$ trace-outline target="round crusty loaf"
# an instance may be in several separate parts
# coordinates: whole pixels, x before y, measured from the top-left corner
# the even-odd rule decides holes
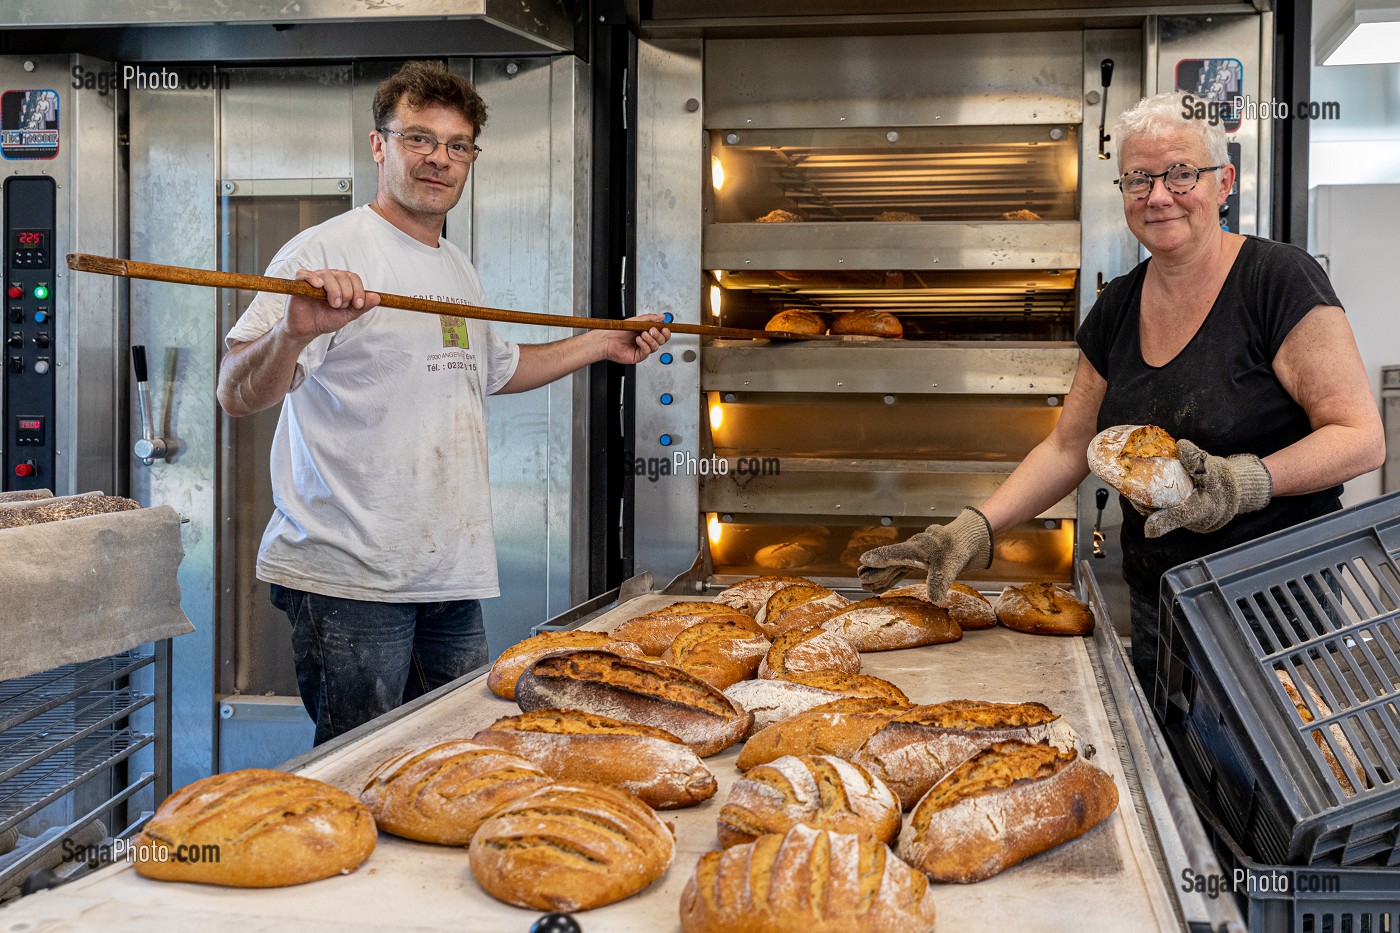
[[[754,618],[771,639],[793,628],[806,628],[822,620],[832,613],[850,605],[850,600],[830,589],[816,584],[801,584],[780,589],[773,593]]]
[[[722,690],[742,680],[753,678],[770,647],[768,638],[754,632],[751,623],[741,624],[719,618],[694,625],[680,632],[662,655],[663,660]]]
[[[717,835],[722,848],[750,842],[763,834],[784,833],[794,825],[804,824],[813,828],[858,834],[864,833],[887,845],[898,835],[902,817],[899,802],[891,790],[862,766],[839,758],[824,756],[786,756],[749,770],[731,787],[730,794],[717,819]]]
[[[1095,620],[1089,607],[1066,590],[1051,583],[1031,583],[1016,587],[1006,587],[993,605],[998,621],[1006,627],[1029,634],[1048,635],[1087,635],[1093,632]]]
[[[843,637],[859,651],[885,651],[958,641],[962,636],[962,630],[952,620],[948,610],[917,598],[881,596],[860,601],[824,619],[821,623],[822,627]]]
[[[1102,430],[1091,442],[1087,454],[1089,467],[1098,476],[1130,500],[1146,509],[1172,508],[1183,503],[1195,489],[1184,468],[1177,459],[1176,442],[1167,432],[1157,426],[1121,425]]]
[[[762,630],[751,618],[729,606],[706,601],[683,601],[640,615],[617,626],[611,634],[613,638],[635,643],[650,656],[660,657],[682,631],[704,621],[721,620],[750,628],[753,632],[761,634]]]
[[[662,729],[577,710],[543,709],[500,719],[474,736],[473,742],[500,748],[526,759],[555,779],[566,781],[596,781],[625,789],[653,808],[666,809],[693,806],[714,795],[717,788],[714,776],[686,744]]]
[[[1075,751],[1011,741],[995,745],[962,764],[931,789],[916,806],[900,843],[900,856],[936,881],[966,883],[984,880],[1024,860],[1077,837],[1109,817],[1117,807],[1119,793],[1110,775],[1082,760]]]
[[[135,839],[135,869],[143,876],[157,880],[194,882],[239,887],[279,887],[317,880],[353,870],[369,857],[378,839],[370,809],[345,791],[317,780],[269,769],[245,769],[207,777],[180,788],[166,799]],[[215,853],[207,860],[176,860],[177,852]]]
[[[477,828],[492,812],[507,803],[551,784],[554,778],[527,759],[505,750],[471,742],[456,740],[417,750],[406,751],[383,762],[370,774],[360,795],[381,830],[406,838],[444,845],[466,845]]]
[[[997,619],[990,601],[976,589],[960,582],[950,583],[946,607],[951,619],[963,631],[992,628],[996,625]],[[882,597],[911,597],[929,602],[927,583],[921,582],[901,586],[885,591]]]
[[[1037,702],[1009,704],[967,700],[956,700],[909,709],[872,734],[851,759],[864,765],[871,773],[884,780],[900,799],[905,810],[911,807],[938,781],[957,766],[980,751],[1000,742],[1015,740],[1029,744],[1046,743],[1065,750],[1075,749],[1076,735],[1059,715]]]
[[[810,580],[801,577],[789,576],[760,576],[743,580],[728,587],[715,596],[714,603],[736,609],[752,617],[756,616],[763,608],[767,601],[775,592],[786,587],[801,584],[812,585]]]
[[[783,835],[765,835],[752,843],[703,854],[681,897],[680,914],[682,933],[933,933],[936,908],[927,878],[894,856],[888,847],[865,836],[818,830],[799,824]]]
[[[702,757],[716,753],[740,740],[751,728],[753,717],[720,691],[691,674],[665,664],[621,657],[598,651],[581,651],[543,658],[524,674],[517,685],[517,703],[523,711],[551,708],[577,709],[659,728],[676,735]]]
[[[606,633],[582,630],[543,633],[523,640],[502,652],[488,674],[487,685],[492,692],[505,699],[513,700],[516,683],[520,675],[542,657],[553,652],[597,648],[632,657],[644,657],[644,649],[633,643],[619,640]]]
[[[827,331],[825,323],[819,315],[806,310],[796,309],[784,309],[769,320],[765,326],[765,330],[769,332],[805,334],[823,334]]]
[[[834,335],[842,335],[896,338],[903,337],[903,328],[897,317],[887,312],[868,310],[845,313],[837,316],[830,327],[830,333]]]
[[[851,760],[870,735],[909,708],[909,703],[864,697],[843,697],[812,708],[783,721],[772,724],[757,732],[744,743],[736,763],[737,768],[745,770],[787,755],[830,755]]]
[[[783,678],[786,674],[822,670],[835,670],[853,674],[859,673],[861,666],[860,654],[843,638],[816,625],[802,629],[790,629],[775,638],[758,668],[759,678]]]
[[[754,555],[754,563],[766,569],[782,570],[799,569],[812,563],[819,551],[818,547],[808,542],[782,542],[760,548]]]
[[[559,783],[506,805],[483,824],[472,839],[469,856],[472,872],[483,889],[496,898],[516,906],[553,911],[587,910],[612,903],[641,891],[667,872],[674,854],[674,832],[654,812],[626,791],[598,783]]]

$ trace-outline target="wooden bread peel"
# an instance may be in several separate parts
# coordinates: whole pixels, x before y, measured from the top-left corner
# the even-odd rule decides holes
[[[584,329],[642,331],[664,327],[676,333],[713,337],[771,340],[827,340],[828,336],[679,323],[589,318],[504,310],[375,292],[380,298],[380,306],[416,312],[512,323]],[[79,253],[67,255],[67,265],[71,270],[129,278],[219,288],[230,288],[276,293],[325,300],[325,291],[304,281],[238,273],[223,272],[140,262]]]

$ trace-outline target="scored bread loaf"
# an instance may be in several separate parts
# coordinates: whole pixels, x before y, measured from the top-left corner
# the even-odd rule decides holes
[[[900,842],[900,856],[936,881],[966,883],[984,880],[1026,859],[1077,837],[1111,816],[1118,804],[1118,791],[1110,775],[1082,760],[1075,750],[1064,751],[1048,745],[1029,745],[1015,741],[996,744],[960,765],[937,784],[917,804]]]
[[[474,877],[486,892],[507,903],[536,910],[565,911],[586,910],[612,903],[637,893],[665,874],[674,856],[674,831],[643,803],[624,790],[600,784],[560,782],[507,805],[482,824],[472,840],[468,856]]]
[[[143,508],[138,502],[124,497],[104,495],[100,493],[88,493],[83,495],[67,496],[58,498],[8,502],[0,508],[0,530],[68,520],[101,514],[107,514]]]
[[[853,646],[843,638],[815,625],[805,629],[790,629],[774,639],[757,671],[759,678],[781,678],[790,673],[807,672],[821,670],[834,670],[852,674],[859,673],[861,666],[860,656]]]
[[[558,781],[588,780],[623,788],[653,808],[668,809],[695,805],[713,796],[717,788],[715,778],[689,746],[662,729],[577,710],[543,709],[500,719],[474,736],[474,743],[496,747],[522,757]]]
[[[1065,589],[1050,583],[1031,583],[1016,587],[1006,587],[993,605],[998,621],[1006,627],[1028,634],[1078,636],[1092,634],[1095,624],[1093,613],[1087,605]]]
[[[753,623],[738,624],[719,618],[694,625],[680,632],[662,655],[664,661],[701,679],[720,690],[740,681],[753,678],[770,647],[768,639],[752,630]]]
[[[514,799],[525,796],[553,783],[553,777],[528,759],[505,750],[469,741],[455,740],[422,749],[405,751],[382,762],[368,777],[359,797],[368,807],[380,829],[405,838],[445,845],[465,846],[481,823],[495,810]]]
[[[917,598],[880,596],[860,601],[824,619],[821,623],[822,627],[843,637],[860,652],[892,650],[957,641],[963,636],[961,630],[952,620],[948,610]]]
[[[807,334],[824,334],[826,330],[826,324],[820,315],[801,309],[789,308],[781,311],[769,320],[765,326],[765,330],[769,332]]]
[[[812,563],[821,549],[811,542],[788,541],[790,542],[781,542],[763,547],[756,551],[753,559],[755,564],[766,569],[782,570],[799,569]]]
[[[1354,748],[1338,724],[1332,724],[1328,730],[1346,762],[1345,768],[1319,730],[1312,733],[1313,739],[1329,768],[1348,797],[1356,792],[1350,776],[1355,775],[1363,785],[1369,787],[1370,783]],[[1276,675],[1301,719],[1310,724],[1316,717],[1296,687],[1293,678],[1285,671],[1275,669]],[[1304,681],[1304,685],[1319,715],[1324,717],[1332,715],[1331,708],[1310,684]]]
[[[736,762],[738,768],[745,770],[787,755],[830,755],[851,760],[870,735],[909,708],[909,703],[865,697],[843,697],[806,710],[783,721],[774,723],[755,733],[745,743]]]
[[[728,587],[715,596],[714,603],[736,609],[752,617],[756,617],[773,593],[786,587],[801,584],[811,585],[811,581],[801,577],[791,576],[758,576],[741,581]]]
[[[728,688],[724,695],[753,715],[753,722],[748,734],[812,708],[842,697],[864,696],[907,704],[908,698],[893,683],[871,676],[830,671],[791,673],[787,678],[745,681]]]
[[[245,769],[207,777],[180,788],[165,800],[134,840],[135,868],[140,875],[157,880],[194,882],[239,887],[274,887],[294,885],[352,871],[367,859],[376,845],[375,822],[366,806],[339,788],[309,778],[268,769]],[[213,853],[213,858],[178,860],[177,852]]]
[[[621,641],[606,633],[582,630],[547,632],[525,639],[502,652],[488,674],[487,685],[492,692],[505,699],[513,700],[516,683],[520,675],[542,657],[553,652],[597,648],[632,657],[643,657],[645,653],[641,647],[631,642]]]
[[[703,621],[722,620],[749,627],[753,632],[762,634],[762,630],[751,618],[729,606],[706,601],[686,601],[676,603],[638,616],[617,626],[611,634],[614,639],[633,642],[638,645],[650,656],[660,657],[682,631]]]
[[[802,584],[781,589],[772,594],[754,618],[771,640],[791,628],[804,628],[821,621],[832,613],[850,605],[850,600],[828,588],[814,584]]]
[[[1008,704],[983,701],[956,700],[909,709],[872,734],[852,758],[885,781],[899,797],[905,810],[911,807],[938,781],[964,761],[984,749],[1001,742],[1014,740],[1032,744],[1046,743],[1065,750],[1075,749],[1076,735],[1060,716],[1038,702]]]
[[[985,629],[995,627],[997,620],[995,612],[990,601],[976,589],[960,582],[950,584],[945,607],[952,620],[963,631]],[[910,597],[930,602],[926,583],[921,582],[901,586],[885,591],[882,597]]]
[[[829,332],[834,335],[866,336],[873,337],[898,338],[903,336],[903,327],[896,316],[887,312],[875,310],[866,310],[840,314],[834,319]]]
[[[1131,501],[1146,509],[1172,508],[1183,503],[1194,490],[1193,483],[1178,459],[1175,439],[1162,428],[1152,425],[1122,425],[1107,428],[1094,437],[1089,446],[1087,456],[1090,470]]]
[[[928,879],[896,857],[887,846],[865,836],[833,832],[798,824],[781,836],[770,833],[752,843],[703,854],[682,894],[680,908],[682,933],[933,933],[936,911]]]
[[[768,833],[784,833],[793,826],[801,823],[816,829],[867,835],[887,845],[899,834],[902,816],[897,798],[884,783],[870,774],[864,767],[834,756],[786,756],[748,770],[733,786],[717,818],[717,835],[722,848],[750,842]]]
[[[578,709],[662,729],[675,735],[702,757],[714,754],[740,740],[749,730],[754,718],[723,693],[693,675],[662,663],[625,658],[599,651],[580,651],[543,658],[521,677],[516,690],[517,702],[523,712],[549,708]]]

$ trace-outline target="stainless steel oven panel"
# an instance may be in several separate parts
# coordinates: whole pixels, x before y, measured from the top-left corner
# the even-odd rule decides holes
[[[1079,267],[1081,228],[1079,222],[1041,222],[1029,223],[999,222],[975,223],[845,223],[837,222],[792,224],[764,223],[709,224],[704,227],[703,268],[733,271],[752,269],[830,270],[835,269],[1050,269]]]
[[[215,619],[215,553],[221,530],[215,480],[219,438],[219,414],[213,391],[220,343],[218,297],[216,290],[134,280],[130,281],[130,342],[147,346],[153,401],[161,434],[177,445],[172,459],[147,466],[130,460],[132,496],[146,504],[170,504],[189,522],[182,528],[186,553],[179,572],[183,608],[196,630],[180,638],[173,659],[172,713],[175,724],[173,779],[175,787],[208,774],[214,768],[216,705],[213,701],[216,663],[231,669],[232,657],[219,655]],[[219,178],[220,124],[215,90],[138,91],[130,94],[130,257],[135,260],[213,269],[218,265],[217,183]]]
[[[702,139],[703,127],[702,45],[697,39],[638,43],[637,156],[637,243],[636,286],[636,307],[639,312],[671,313],[680,322],[701,323],[698,297],[701,280]],[[642,464],[671,457],[676,450],[702,456],[705,431],[701,429],[700,356],[698,337],[679,335],[664,348],[666,355],[654,355],[635,369],[635,455]],[[668,475],[653,483],[636,476],[634,497],[635,521],[634,549],[640,566],[653,572],[658,579],[669,579],[691,567],[700,543],[698,475]]]
[[[1060,32],[711,40],[705,44],[705,124],[706,128],[785,127],[924,126],[1081,123],[1082,41],[1079,31]]]
[[[352,121],[351,67],[347,65],[228,69],[229,87],[221,97],[222,140],[221,172],[224,179],[341,179],[351,177],[355,145],[368,149],[367,139],[352,139],[349,129]]]

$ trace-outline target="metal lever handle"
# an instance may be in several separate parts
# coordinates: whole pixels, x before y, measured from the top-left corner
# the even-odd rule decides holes
[[[1092,550],[1094,558],[1103,558],[1107,556],[1103,546],[1106,539],[1101,530],[1101,522],[1109,497],[1108,489],[1100,487],[1095,491],[1095,499],[1097,512],[1092,537]]]
[[[1098,159],[1103,160],[1108,160],[1110,156],[1106,149],[1106,144],[1111,141],[1111,137],[1105,131],[1108,97],[1108,90],[1111,84],[1114,67],[1114,60],[1105,58],[1101,63],[1101,72],[1102,100],[1101,119],[1099,131],[1099,142]]]
[[[152,465],[156,459],[168,459],[169,449],[166,440],[155,436],[148,384],[148,373],[145,349],[144,345],[132,345],[131,352],[135,375],[142,426],[142,437],[136,441],[133,447],[133,453],[147,465]]]

